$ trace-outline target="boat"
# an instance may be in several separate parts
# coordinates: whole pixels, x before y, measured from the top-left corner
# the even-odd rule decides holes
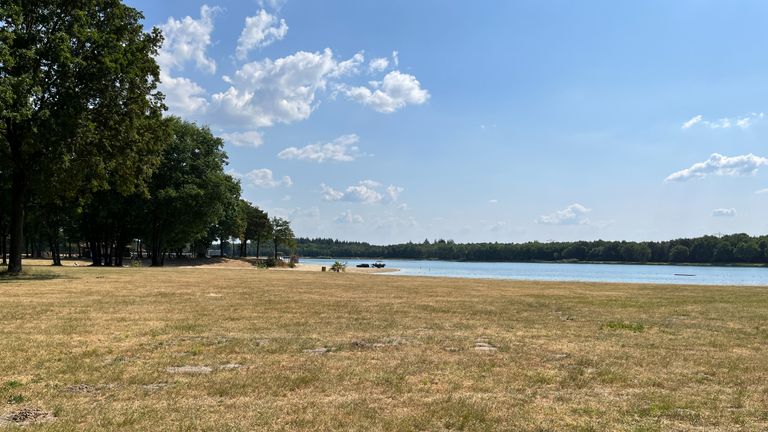
[[[371,266],[375,268],[384,268],[386,264],[380,261],[374,262]]]
[[[678,276],[690,277],[697,276],[694,274],[686,274],[680,273],[676,273],[673,275]]]
[[[356,265],[356,267],[361,268],[370,268],[370,265],[366,263],[364,263]]]

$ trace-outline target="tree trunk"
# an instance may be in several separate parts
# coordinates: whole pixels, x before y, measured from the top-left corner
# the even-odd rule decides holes
[[[275,238],[274,243],[274,256],[276,262],[278,258],[278,242]]]
[[[258,236],[256,239],[256,254],[257,262],[259,261],[260,257],[260,239]]]
[[[24,214],[24,200],[26,189],[26,181],[23,171],[23,167],[17,165],[13,167],[11,190],[11,207],[10,236],[10,256],[8,270],[8,274],[19,274],[22,270],[22,250],[24,246],[23,230]]]
[[[224,242],[221,238],[220,241],[220,256],[223,257],[225,256],[224,247]]]
[[[0,239],[1,244],[0,246],[2,249],[2,263],[3,265],[7,265],[7,237],[5,233],[3,233],[1,238]]]

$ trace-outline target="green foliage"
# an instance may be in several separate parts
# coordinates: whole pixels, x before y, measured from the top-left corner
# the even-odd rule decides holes
[[[278,254],[278,248],[281,246],[285,246],[292,249],[296,247],[295,236],[290,225],[289,221],[275,216],[271,221],[272,232],[271,236],[273,240],[275,257],[277,260]]]
[[[440,240],[382,246],[361,242],[352,242],[319,238],[315,239],[297,238],[296,254],[307,257],[340,257],[385,259],[435,259],[465,261],[532,262],[602,262],[663,263],[678,262],[709,264],[728,264],[736,262],[751,263],[768,263],[768,236],[750,237],[744,233],[717,237],[713,236],[657,242],[597,241],[562,242],[494,243],[476,243],[458,244],[450,240]],[[737,258],[733,250],[741,243],[741,255]]]
[[[346,268],[346,264],[336,260],[330,268],[331,272],[345,272]]]
[[[7,399],[7,403],[10,404],[19,404],[24,402],[25,400],[24,396],[20,394],[16,394],[18,395],[12,395]]]
[[[610,321],[605,323],[601,327],[601,329],[622,330],[633,332],[641,332],[645,330],[645,326],[640,323],[633,323],[618,321]]]

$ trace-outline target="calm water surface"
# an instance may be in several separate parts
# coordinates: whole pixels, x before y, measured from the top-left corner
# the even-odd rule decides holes
[[[396,260],[385,260],[387,267],[401,269],[397,272],[382,274],[395,276],[399,275],[520,280],[565,281],[618,282],[669,284],[740,285],[768,285],[768,268],[750,267],[711,267],[656,265],[585,264],[537,263],[487,263],[440,261]],[[330,259],[307,259],[302,259],[303,263],[329,266],[336,260]],[[350,267],[363,263],[371,263],[375,260],[348,260],[340,259]],[[679,276],[675,274],[684,274],[693,276]]]

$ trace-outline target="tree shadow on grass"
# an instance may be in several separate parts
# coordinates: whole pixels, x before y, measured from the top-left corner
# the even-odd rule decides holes
[[[19,274],[8,274],[6,266],[0,266],[0,284],[28,281],[50,280],[55,279],[65,278],[64,275],[54,272],[40,269],[24,270]]]

